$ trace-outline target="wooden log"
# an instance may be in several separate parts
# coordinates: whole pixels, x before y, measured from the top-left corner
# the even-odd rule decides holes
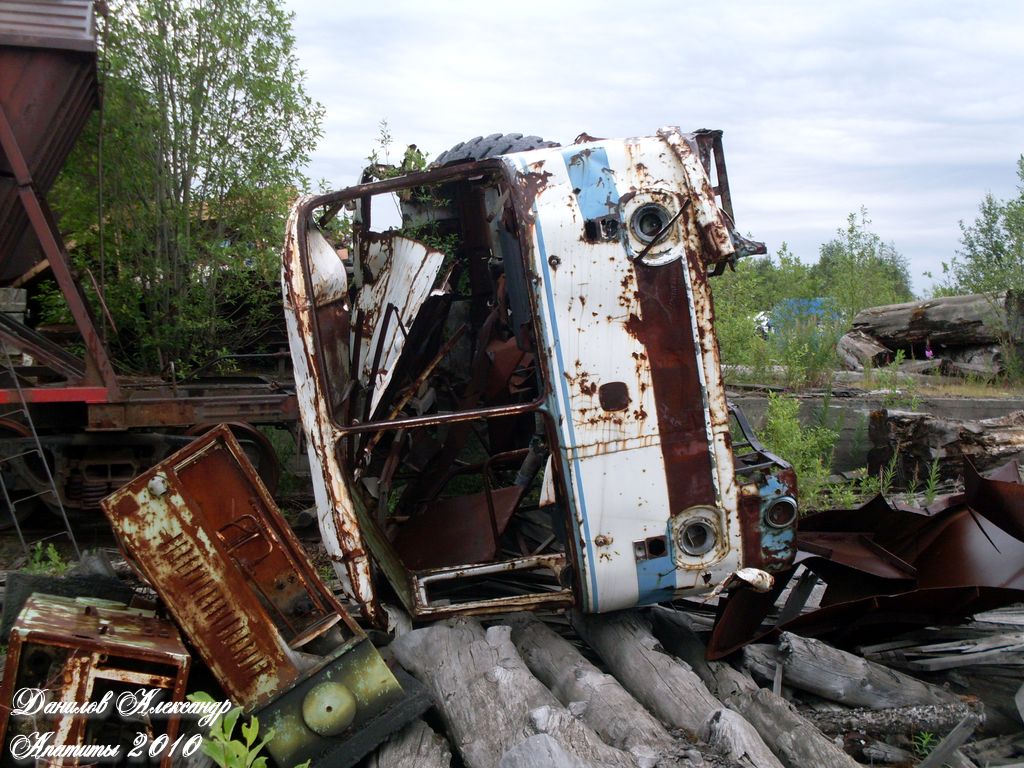
[[[944,345],[961,346],[1001,343],[1010,338],[1019,343],[1024,340],[1024,303],[1021,296],[1011,290],[999,293],[979,294],[938,298],[866,309],[856,315],[852,324],[853,330],[863,332],[890,348],[905,348],[930,342],[933,348]]]
[[[1015,411],[1004,416],[973,421],[950,419],[931,414],[896,410],[872,411],[869,422],[869,439],[872,445],[868,457],[869,472],[875,473],[889,462],[893,454],[898,451],[898,468],[900,476],[908,483],[916,476],[919,482],[927,477],[932,462],[937,461],[941,479],[951,479],[962,475],[964,458],[968,458],[981,473],[993,469],[1013,459],[1024,459],[1024,411]]]
[[[867,367],[877,368],[886,365],[892,361],[893,357],[892,351],[867,334],[861,331],[851,331],[840,338],[837,343],[836,350],[839,360],[846,370],[859,371]]]
[[[496,768],[593,768],[594,764],[585,761],[569,752],[555,739],[547,734],[537,734],[513,746],[503,755],[498,763]]]
[[[936,357],[931,359],[915,360],[906,360],[899,364],[897,370],[903,373],[919,375],[934,376],[941,376],[950,374],[952,364],[944,358]]]
[[[922,705],[881,709],[851,708],[821,710],[817,709],[803,709],[802,714],[824,733],[831,736],[855,732],[882,738],[896,733],[911,734],[918,732],[944,733],[950,731],[965,717],[972,714],[983,717],[984,709],[978,702],[965,699],[946,704]]]
[[[756,689],[742,694],[726,697],[724,701],[741,714],[751,723],[781,762],[789,768],[804,768],[811,765],[820,768],[853,768],[857,763],[817,729],[812,723],[802,716],[785,700],[766,689]]]
[[[744,766],[751,768],[782,768],[782,764],[774,755],[753,726],[741,715],[735,711],[723,707],[711,714],[705,723],[700,737],[720,754]]]
[[[589,726],[607,743],[632,754],[640,760],[657,760],[661,757],[678,755],[681,745],[656,718],[625,690],[615,678],[602,672],[592,664],[569,642],[532,616],[524,615],[512,619],[512,639],[529,669],[560,701]]]
[[[448,735],[468,768],[493,768],[510,749],[538,732],[545,732],[559,743],[565,751],[586,763],[633,768],[636,763],[632,757],[606,744],[586,725],[570,716],[560,717],[551,714],[565,710],[552,693],[530,673],[511,641],[509,627],[495,626],[485,631],[474,619],[458,618],[413,631],[394,640],[389,647],[399,662],[427,686],[445,722]],[[546,707],[548,711],[542,716],[536,713]]]
[[[908,750],[881,741],[873,740],[863,746],[862,751],[863,759],[873,765],[879,763],[910,765],[915,759],[915,755]]]
[[[752,679],[723,662],[704,660],[705,648],[697,636],[678,615],[678,611],[655,607],[652,611],[658,636],[665,648],[691,665],[723,703],[743,716],[757,731],[765,743],[786,768],[856,768],[858,764],[787,702],[766,689],[759,689]]]
[[[723,706],[688,665],[663,651],[644,620],[635,611],[601,615],[574,615],[573,624],[579,634],[601,657],[614,675],[631,694],[666,725],[683,730],[692,738],[696,738],[710,715]]]
[[[1004,348],[998,344],[990,345],[972,346],[951,348],[943,351],[943,357],[948,358],[952,364],[957,365],[961,364],[971,367],[968,369],[995,375],[1004,371],[1006,357]]]
[[[450,768],[452,756],[447,742],[443,737],[436,733],[422,720],[415,720],[384,742],[367,761],[366,768]]]
[[[765,645],[750,645],[743,649],[744,661],[759,678],[773,679],[777,665],[782,664],[785,683],[790,686],[848,706],[878,709],[925,704],[946,704],[958,700],[954,695],[938,687],[833,647],[817,640],[782,632],[777,647]]]

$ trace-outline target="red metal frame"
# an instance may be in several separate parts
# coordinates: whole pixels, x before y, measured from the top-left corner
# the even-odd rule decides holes
[[[111,401],[120,398],[120,387],[105,347],[97,331],[90,312],[81,295],[71,273],[61,238],[45,200],[36,190],[29,169],[3,105],[0,103],[0,146],[11,166],[18,189],[18,195],[54,276],[63,294],[86,347],[86,370],[81,384],[102,386],[106,391],[106,400]]]

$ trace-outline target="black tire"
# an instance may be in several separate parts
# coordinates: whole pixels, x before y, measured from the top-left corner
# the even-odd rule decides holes
[[[560,147],[559,143],[546,140],[538,136],[525,136],[519,133],[497,134],[486,136],[480,136],[458,144],[437,156],[432,166],[437,167],[458,163],[476,161],[496,156],[547,147]]]

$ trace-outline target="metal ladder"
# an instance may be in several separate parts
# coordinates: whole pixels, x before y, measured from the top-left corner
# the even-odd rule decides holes
[[[26,555],[31,555],[31,550],[25,539],[18,517],[16,506],[48,494],[50,494],[63,522],[66,535],[73,548],[76,559],[81,559],[81,553],[59,494],[49,465],[31,415],[17,371],[9,350],[0,346],[0,355],[11,384],[11,389],[18,395],[13,410],[0,414],[0,419],[19,417],[30,432],[31,440],[27,449],[10,455],[0,454],[0,468],[11,461],[36,454],[45,473],[45,487],[29,496],[13,499],[3,472],[0,470],[0,493],[8,511],[22,547]]]

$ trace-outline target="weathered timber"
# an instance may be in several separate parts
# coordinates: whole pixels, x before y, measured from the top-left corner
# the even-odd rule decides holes
[[[852,325],[853,331],[862,331],[888,347],[895,349],[930,343],[933,348],[944,346],[970,346],[1001,343],[1010,338],[1019,343],[1024,340],[1024,303],[1021,296],[1011,290],[1002,293],[978,294],[938,298],[915,302],[875,307],[863,310],[855,316]]]
[[[892,351],[867,334],[861,331],[851,331],[840,338],[837,343],[836,350],[840,362],[846,370],[859,371],[867,367],[878,367],[886,365],[893,359]]]
[[[622,612],[614,614],[573,616],[573,624],[579,634],[601,657],[614,675],[631,694],[666,725],[681,729],[693,738],[697,737],[708,717],[723,706],[688,665],[663,651],[644,620],[636,612]]]
[[[710,715],[701,734],[703,740],[719,753],[741,765],[753,768],[782,768],[782,763],[777,759],[752,725],[738,712],[725,708],[721,708]]]
[[[929,754],[919,765],[918,768],[939,768],[952,758],[957,751],[970,737],[978,725],[978,718],[973,715],[968,715],[959,723],[952,730]],[[958,758],[957,763],[961,764],[968,759],[961,754]]]
[[[595,764],[588,762],[569,752],[555,739],[547,734],[536,734],[510,748],[501,758],[496,768],[595,768]]]
[[[952,363],[944,358],[936,357],[931,359],[915,360],[905,360],[898,365],[898,370],[903,373],[933,376],[937,376],[948,375],[951,370]]]
[[[881,737],[901,733],[909,735],[919,732],[944,733],[953,729],[961,720],[969,715],[983,716],[985,708],[975,701],[963,699],[947,704],[922,705],[881,709],[858,708],[828,709],[804,709],[801,713],[826,735],[841,735],[852,732],[859,732],[870,736]]]
[[[1006,353],[1003,347],[997,343],[987,345],[959,347],[947,349],[942,352],[942,356],[948,359],[954,365],[962,365],[967,366],[967,370],[977,371],[995,375],[1005,370]]]
[[[782,663],[785,685],[849,706],[878,709],[925,704],[946,704],[958,700],[954,695],[938,687],[833,647],[819,641],[784,632],[780,636],[778,647],[766,645],[751,645],[744,648],[744,661],[758,678],[773,679],[777,665]]]
[[[366,763],[366,768],[450,768],[452,756],[446,739],[433,731],[423,720],[416,720],[409,724],[382,744]]]
[[[641,759],[655,760],[680,754],[681,745],[656,718],[625,690],[615,678],[602,672],[587,660],[574,646],[543,623],[528,615],[512,619],[512,639],[528,668],[559,700],[610,745],[626,751]]]
[[[880,763],[910,765],[915,759],[914,752],[877,740],[872,740],[864,745],[860,753],[865,761],[872,765]]]
[[[742,690],[730,695],[722,694],[724,702],[744,716],[755,728],[773,752],[787,768],[805,768],[810,765],[819,768],[853,768],[858,764],[810,722],[796,711],[790,703],[766,689],[756,688],[751,681],[753,688],[744,686]]]
[[[871,413],[869,424],[869,438],[872,446],[868,456],[869,471],[874,472],[889,462],[894,452],[898,452],[898,472],[906,482],[927,477],[932,461],[937,461],[941,479],[962,476],[964,458],[968,458],[980,473],[993,469],[1011,460],[1024,458],[1024,411],[1016,411],[1001,417],[972,421],[949,419],[933,414],[894,410],[881,410]]]
[[[857,763],[787,702],[767,689],[760,689],[752,679],[724,662],[705,661],[705,646],[676,611],[656,607],[653,611],[658,636],[666,649],[691,665],[701,676],[722,702],[743,716],[757,731],[765,743],[786,768],[857,768]]]
[[[473,619],[459,618],[415,630],[394,640],[389,647],[402,665],[427,686],[445,722],[449,737],[468,768],[493,768],[508,750],[537,733],[546,733],[561,745],[565,751],[586,763],[631,768],[637,764],[631,756],[604,743],[593,730],[569,714],[550,691],[530,673],[511,641],[509,627],[495,626],[486,631]]]

